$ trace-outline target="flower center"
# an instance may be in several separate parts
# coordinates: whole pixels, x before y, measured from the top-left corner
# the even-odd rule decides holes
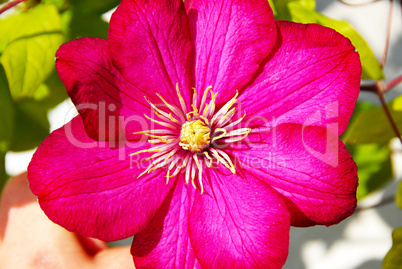
[[[180,141],[179,145],[184,149],[193,152],[200,152],[207,148],[210,143],[210,134],[211,130],[206,124],[206,123],[201,120],[196,120],[192,121],[188,121],[182,125],[180,136]]]
[[[207,88],[202,96],[201,100],[198,100],[195,88],[191,106],[193,110],[189,112],[186,104],[180,93],[178,85],[176,85],[177,94],[180,104],[180,108],[174,106],[170,104],[158,94],[156,94],[166,106],[164,108],[151,102],[145,97],[146,101],[150,104],[156,117],[143,115],[149,120],[162,127],[159,128],[137,132],[133,134],[144,134],[149,138],[150,148],[131,153],[130,156],[145,153],[153,153],[142,161],[148,161],[152,160],[148,166],[138,177],[160,168],[166,169],[166,183],[168,184],[170,178],[174,177],[183,171],[186,184],[191,183],[195,189],[200,188],[201,195],[204,191],[203,182],[203,170],[207,168],[212,168],[213,164],[217,166],[221,164],[235,174],[236,168],[230,157],[219,145],[234,143],[243,139],[251,132],[251,128],[241,128],[237,126],[242,122],[246,114],[240,117],[235,117],[235,107],[231,107],[237,102],[238,93],[226,103],[224,103],[217,112],[215,101],[218,93],[215,93],[211,90],[212,86]],[[210,94],[210,102],[206,103],[209,92]],[[198,184],[196,179],[198,176]]]

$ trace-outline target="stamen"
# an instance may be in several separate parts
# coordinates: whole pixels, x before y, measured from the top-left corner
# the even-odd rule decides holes
[[[168,123],[160,121],[158,121],[149,117],[145,114],[144,115],[145,117],[153,122],[154,122],[162,126],[172,129],[176,129],[176,127]]]
[[[148,99],[145,95],[144,97],[145,99],[151,106],[156,111],[155,114],[159,117],[166,120],[170,120],[178,124],[180,124],[180,122],[176,119],[171,116],[171,114],[169,114],[161,110],[149,100]]]
[[[185,176],[185,183],[187,184],[189,183],[190,175],[192,168],[192,158],[189,158],[188,163],[186,167]]]
[[[195,182],[195,165],[192,165],[191,170],[191,178],[192,184],[195,189],[197,189]],[[193,158],[194,160],[194,156],[197,154],[193,154]]]
[[[142,150],[129,154],[129,156],[133,156],[141,153],[154,152],[158,152],[161,150],[157,149],[152,149],[152,148],[150,149]]]
[[[199,161],[197,155],[199,154],[193,154],[193,157],[196,163],[198,170],[198,178],[201,190],[201,194],[203,194],[204,188],[203,189],[202,178],[202,166]]]
[[[217,124],[217,126],[222,126],[228,122],[232,118],[235,113],[235,108],[233,108],[228,112],[221,118]]]
[[[243,135],[246,134],[248,135],[251,131],[251,128],[241,128],[239,129],[235,129],[228,132],[226,134],[224,137],[237,136]]]
[[[184,120],[184,114],[178,110],[176,108],[165,101],[162,96],[160,96],[157,92],[156,94],[168,108],[182,120]]]
[[[236,91],[236,93],[234,97],[219,110],[214,116],[211,121],[211,124],[213,124],[213,122],[221,116],[225,114],[236,101],[237,101],[238,91]]]
[[[215,128],[215,133],[220,132],[222,132],[222,134],[218,136],[214,136],[211,142],[213,142],[225,136],[227,132],[225,129],[221,128],[217,128],[216,130]]]
[[[215,148],[213,142],[219,140],[225,143],[232,143],[243,139],[250,134],[252,128],[235,128],[245,117],[247,113],[233,122],[229,123],[235,115],[236,107],[232,107],[237,100],[238,92],[215,113],[217,93],[212,92],[212,86],[209,86],[204,92],[199,106],[197,106],[197,92],[194,87],[191,107],[193,111],[187,112],[187,106],[180,92],[178,83],[176,83],[176,90],[181,108],[177,108],[167,103],[158,93],[157,95],[163,102],[171,112],[166,111],[151,102],[145,97],[146,100],[154,110],[154,112],[161,120],[156,120],[144,115],[149,120],[159,125],[166,127],[168,129],[160,129],[141,131],[133,133],[135,135],[140,134],[144,134],[149,138],[148,142],[154,146],[148,149],[138,151],[130,154],[131,156],[143,153],[154,153],[143,160],[148,161],[152,160],[148,166],[138,177],[151,172],[162,167],[166,167],[166,184],[169,184],[170,179],[177,176],[180,171],[184,171],[184,179],[186,184],[189,184],[190,180],[193,187],[197,190],[196,178],[197,176],[201,195],[204,193],[203,178],[203,169],[212,167],[215,159],[217,165],[222,164],[234,174],[236,173],[236,168],[228,154],[223,150]],[[206,103],[209,91],[211,98],[210,103]]]
[[[179,90],[179,86],[177,82],[176,84],[176,88],[177,94],[178,95],[182,110],[185,115],[187,113],[187,109],[184,101],[181,95]]]
[[[213,114],[215,110],[215,103],[216,97],[218,94],[218,92],[214,95],[211,89],[211,95],[212,99],[210,103],[209,102],[208,110],[206,116],[207,117],[211,117]]]
[[[155,134],[168,134],[168,131],[170,130],[162,129],[154,129],[156,130],[151,130],[141,131],[133,133],[133,135],[142,134],[149,134],[147,133],[152,134],[150,133]]]
[[[211,88],[212,90],[212,85],[208,87],[207,87],[205,91],[204,92],[202,100],[200,105],[199,107],[201,111],[204,107],[207,96],[208,93]]]
[[[197,103],[197,92],[195,87],[191,88],[193,89],[193,94],[192,107],[196,107]]]
[[[243,116],[234,122],[230,123],[229,125],[225,126],[225,129],[228,130],[230,129],[241,122],[244,118],[246,115],[246,111]]]
[[[223,157],[221,160],[222,163],[234,174],[236,173],[236,171],[235,167],[230,158],[224,151],[217,149],[216,150],[219,154],[219,155]],[[227,161],[226,165],[225,165],[225,161]]]

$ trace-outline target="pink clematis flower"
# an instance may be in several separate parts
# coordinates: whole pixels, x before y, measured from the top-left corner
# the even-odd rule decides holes
[[[305,25],[275,20],[267,0],[185,0],[123,0],[110,21],[109,39],[83,38],[63,44],[56,55],[56,64],[59,75],[80,115],[51,134],[38,148],[28,169],[31,190],[38,196],[40,205],[49,218],[69,230],[82,235],[107,240],[116,240],[135,235],[131,250],[137,268],[279,268],[285,263],[288,251],[290,225],[303,226],[336,224],[353,213],[356,206],[357,173],[355,164],[339,137],[346,128],[359,92],[361,66],[358,55],[350,41],[333,30],[316,25]]]

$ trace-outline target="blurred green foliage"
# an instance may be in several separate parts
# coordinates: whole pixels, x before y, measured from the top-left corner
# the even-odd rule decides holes
[[[360,200],[373,192],[380,189],[392,180],[392,171],[389,148],[385,145],[371,144],[363,144],[361,145],[348,145],[347,147],[357,165],[358,169],[359,185],[357,189],[357,199]]]
[[[48,4],[40,4],[23,13],[14,14],[4,19],[0,20],[0,52],[1,54],[0,61],[6,73],[11,94],[14,100],[20,100],[24,98],[32,98],[38,88],[50,74],[54,68],[54,56],[57,49],[62,44],[63,38],[61,30],[61,20],[57,9],[54,5]]]
[[[108,23],[102,20],[101,15],[119,4],[120,0],[30,0],[17,6],[12,14],[0,15],[0,190],[6,179],[5,165],[5,155],[9,150],[20,151],[36,148],[49,132],[48,111],[67,97],[64,87],[58,77],[54,67],[54,55],[61,43],[77,38],[87,36],[107,38]],[[363,102],[358,102],[357,106],[348,129],[342,137],[358,167],[359,183],[357,196],[360,200],[383,186],[393,177],[388,142],[395,136],[382,108]],[[332,19],[315,11],[315,0],[269,0],[276,19],[305,23],[315,23],[332,28],[349,38],[359,53],[363,68],[362,79],[382,80],[385,76],[379,63],[368,44],[349,23]],[[402,268],[402,227],[393,232],[393,246],[384,260],[384,269]],[[391,112],[398,126],[402,126],[402,95],[389,104]],[[402,184],[400,184],[396,197],[398,206],[402,209]],[[0,4],[6,1],[0,0]]]
[[[352,117],[350,121],[349,126],[342,138],[357,165],[358,169],[359,185],[357,191],[357,196],[358,200],[362,199],[373,192],[382,188],[392,179],[392,169],[390,157],[391,153],[387,143],[378,143],[377,140],[382,140],[375,137],[376,134],[372,134],[371,138],[372,139],[365,143],[359,143],[360,139],[359,135],[369,133],[371,129],[376,129],[377,122],[373,122],[367,121],[366,124],[358,128],[354,128],[353,126],[360,125],[362,117],[363,117],[372,111],[383,110],[382,107],[376,107],[373,103],[358,101]],[[388,129],[390,124],[386,118],[383,111],[380,111],[376,113],[382,115],[381,120],[381,126],[386,125]],[[389,130],[387,142],[392,138],[393,130]],[[359,134],[350,134],[350,130],[354,129]]]
[[[344,142],[348,144],[355,144],[353,145],[361,144],[376,143],[385,145],[394,137],[396,136],[382,107],[374,107],[365,111],[361,111],[356,115],[356,119],[351,122],[343,137]],[[395,121],[397,126],[402,126],[402,95],[393,100],[387,105]]]
[[[402,250],[402,227],[399,227],[393,231],[392,236],[393,243],[391,248],[389,252],[385,256],[382,269],[400,269],[402,265],[402,254],[401,256]]]
[[[101,1],[85,0],[29,0],[16,6],[13,12],[0,15],[0,191],[7,177],[5,170],[5,154],[9,151],[24,151],[37,147],[49,133],[48,111],[67,98],[66,91],[55,70],[54,57],[56,51],[61,44],[70,40],[85,36],[95,36],[107,39],[108,23],[101,19],[101,15],[119,4],[120,0],[105,0]]]
[[[399,209],[402,209],[402,182],[399,182],[398,189],[396,195],[396,203]]]
[[[287,20],[302,23],[314,23],[334,29],[343,35],[349,38],[359,53],[362,65],[362,79],[366,79],[381,80],[385,77],[381,67],[373,52],[367,43],[359,33],[347,22],[332,19],[315,11],[315,0],[269,0],[270,4],[275,7],[274,15],[277,20]]]

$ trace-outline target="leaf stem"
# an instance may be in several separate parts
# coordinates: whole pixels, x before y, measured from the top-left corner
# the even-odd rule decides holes
[[[384,96],[385,86],[383,82],[382,81],[378,81],[375,83],[377,91],[376,92],[382,104],[384,110],[394,132],[399,139],[402,145],[402,138],[400,133],[387,105]]]
[[[382,59],[380,65],[383,70],[386,62],[389,46],[390,37],[391,29],[392,16],[393,4],[393,0],[390,0],[389,11],[388,21],[387,24],[386,37],[384,51],[382,57]]]
[[[361,91],[364,91],[376,93],[377,92],[376,85],[374,84],[370,84],[372,85],[361,85],[360,88]]]
[[[13,0],[15,1],[11,1],[3,5],[0,9],[0,14],[1,14],[11,8],[22,2],[27,1],[25,0]]]
[[[389,91],[390,90],[396,86],[400,83],[402,82],[402,75],[399,76],[386,84],[385,88],[385,92]]]

